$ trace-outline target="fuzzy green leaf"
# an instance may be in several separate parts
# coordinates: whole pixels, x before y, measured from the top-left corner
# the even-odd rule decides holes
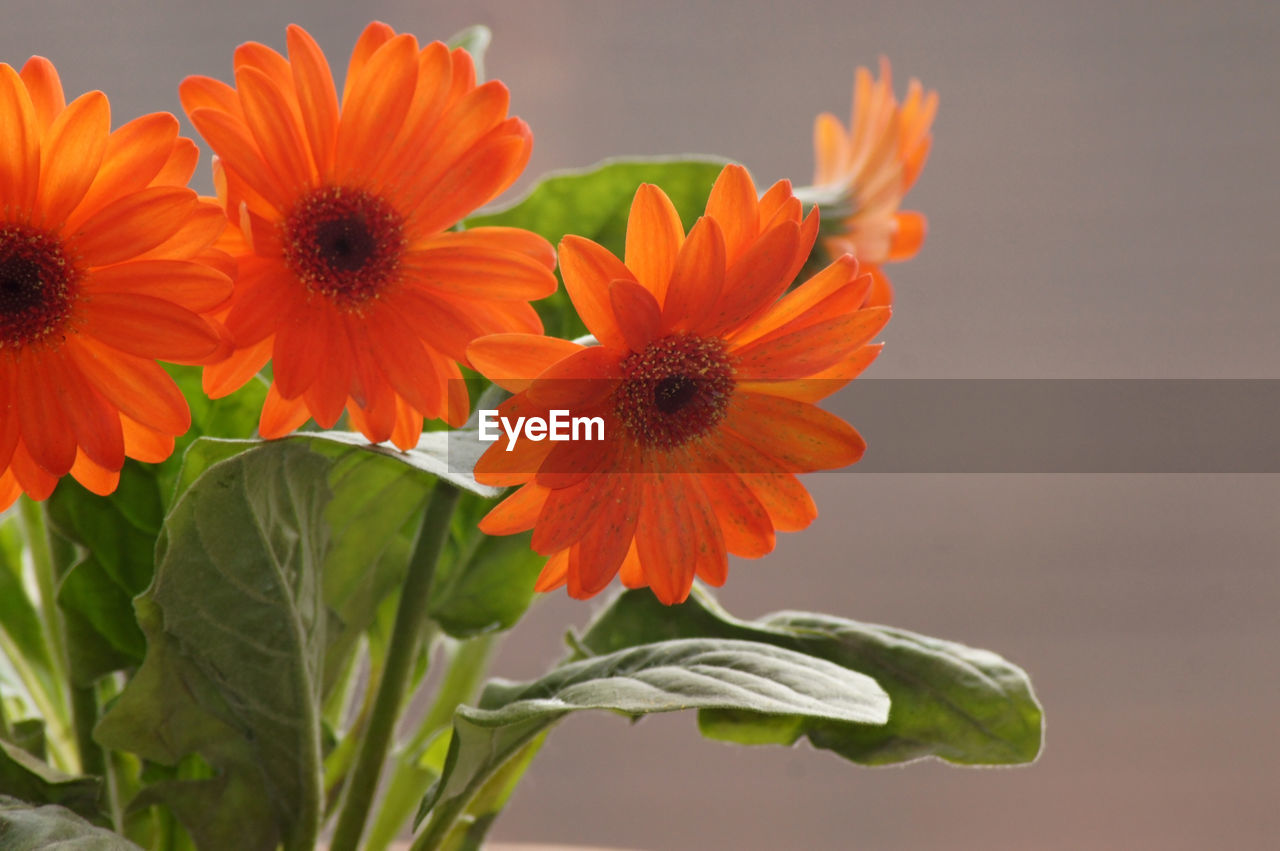
[[[932,757],[963,765],[1017,764],[1033,761],[1039,753],[1042,737],[1042,711],[1025,672],[993,653],[901,630],[810,613],[780,612],[753,622],[737,620],[719,607],[707,593],[698,588],[686,603],[668,608],[658,603],[648,591],[624,592],[595,620],[579,643],[593,653],[612,653],[629,646],[677,638],[712,637],[763,642],[826,660],[874,678],[890,696],[892,710],[887,724],[877,727],[776,716],[765,718],[735,711],[713,710],[700,714],[700,728],[710,737],[748,744],[789,744],[806,735],[813,744],[861,764],[882,765]]]
[[[479,708],[461,707],[455,717],[453,737],[443,776],[424,801],[419,817],[434,809],[428,831],[440,831],[442,837],[490,779],[552,725],[572,711],[601,708],[633,716],[690,709],[746,710],[770,715],[801,716],[855,724],[883,725],[889,714],[889,700],[874,680],[826,661],[759,642],[711,639],[686,639],[640,645],[564,665],[532,683],[493,682],[484,691]]]
[[[34,806],[17,799],[0,796],[0,847],[6,851],[45,851],[50,848],[56,851],[141,851],[140,847],[120,836],[90,823],[64,807],[54,805]]]

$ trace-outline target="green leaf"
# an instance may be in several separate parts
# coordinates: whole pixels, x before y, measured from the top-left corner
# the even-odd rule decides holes
[[[482,696],[479,708],[463,707],[456,713],[453,738],[442,778],[424,800],[420,815],[435,809],[429,830],[444,835],[489,779],[547,729],[571,711],[599,708],[634,715],[690,709],[727,709],[809,717],[856,724],[884,724],[889,714],[889,700],[873,679],[823,660],[760,642],[711,639],[682,639],[641,645],[567,664],[529,684],[491,682]]]
[[[459,638],[508,629],[520,619],[533,599],[536,578],[546,560],[531,549],[528,534],[495,537],[485,535],[478,530],[477,523],[493,506],[493,502],[464,494],[456,509],[449,543],[437,568],[428,612],[446,633]]]
[[[1033,761],[1039,753],[1042,736],[1042,711],[1024,671],[992,653],[902,630],[809,613],[782,612],[751,622],[734,619],[699,587],[684,605],[664,607],[646,591],[624,592],[595,620],[579,643],[592,653],[611,653],[629,646],[676,638],[713,637],[758,641],[821,658],[872,677],[889,693],[892,709],[888,723],[879,727],[824,722],[803,724],[800,719],[764,718],[718,710],[701,713],[700,726],[710,737],[743,743],[792,743],[805,734],[813,744],[861,764],[882,765],[932,757],[963,765],[1015,764]]]
[[[174,453],[161,464],[144,464],[131,460],[124,465],[117,490],[106,498],[91,493],[70,479],[63,481],[47,503],[53,532],[78,546],[82,557],[61,577],[57,597],[65,618],[72,678],[77,685],[88,685],[106,673],[141,665],[146,643],[133,615],[132,600],[149,585],[154,571],[154,551],[164,514],[171,500],[187,447],[200,436],[251,435],[267,391],[264,384],[256,379],[225,399],[211,400],[201,391],[199,367],[171,366],[169,370],[188,400],[192,415],[192,428],[176,440]]]
[[[137,601],[137,615],[148,642],[145,662],[96,729],[95,737],[107,747],[132,751],[149,760],[170,766],[191,752],[201,755],[217,773],[212,779],[163,783],[150,786],[133,805],[163,802],[173,809],[202,849],[273,849],[281,841],[287,849],[310,849],[318,833],[320,808],[320,696],[326,615],[321,594],[321,571],[328,542],[323,515],[331,496],[325,480],[332,464],[300,442],[280,442],[248,451],[212,466],[180,497],[165,522],[157,552],[154,584]]]
[[[119,851],[141,851],[140,847],[122,837],[107,830],[97,827],[65,808],[53,805],[35,807],[20,800],[0,796],[0,847],[7,851]]]
[[[53,723],[58,723],[62,716],[57,709],[63,698],[60,674],[45,640],[41,616],[35,604],[28,596],[23,581],[22,556],[23,552],[22,535],[16,516],[11,516],[0,523],[0,654],[13,667],[18,683],[38,711]]]
[[[59,804],[90,818],[97,818],[99,810],[98,804],[101,784],[99,778],[71,776],[54,768],[16,744],[0,740],[0,795],[10,795],[27,802],[45,804]],[[0,838],[4,838],[4,832],[0,829]]]
[[[471,217],[463,223],[466,228],[501,226],[525,228],[541,235],[555,247],[566,234],[576,234],[597,242],[619,257],[624,256],[626,225],[633,196],[642,183],[656,184],[671,198],[687,231],[703,213],[710,190],[726,162],[717,158],[610,159],[585,169],[554,173],[540,180],[526,196],[504,209]],[[552,296],[535,304],[543,318],[547,334],[573,339],[587,333],[562,286]]]
[[[87,685],[108,672],[140,665],[146,644],[133,616],[132,599],[149,585],[154,569],[154,547],[165,509],[154,467],[129,460],[122,470],[117,492],[106,498],[91,493],[73,481],[63,481],[47,502],[52,531],[78,546],[81,556],[60,579],[57,596],[66,623],[72,679],[77,685]]]
[[[484,69],[484,61],[486,52],[491,42],[492,34],[488,27],[481,25],[473,25],[462,30],[450,38],[447,43],[450,48],[463,48],[472,56],[475,66],[477,83],[483,82],[485,78]]]

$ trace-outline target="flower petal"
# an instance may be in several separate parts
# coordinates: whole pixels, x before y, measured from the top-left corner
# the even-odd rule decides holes
[[[0,63],[0,195],[11,214],[32,212],[36,205],[40,168],[40,132],[34,107],[26,86],[18,73],[6,64]]]
[[[89,294],[106,293],[156,296],[198,313],[206,313],[220,306],[231,296],[233,289],[231,280],[224,274],[206,264],[183,260],[142,260],[123,263],[94,271],[83,282],[84,291]]]
[[[637,281],[652,294],[659,304],[663,302],[679,250],[685,238],[685,232],[678,213],[668,196],[659,188],[651,184],[641,184],[633,199],[628,218],[625,248],[625,264],[634,274]]]
[[[179,187],[153,187],[131,194],[107,205],[81,225],[75,238],[78,250],[88,265],[102,266],[137,257],[170,237],[180,229],[197,205],[196,195],[191,190]]]
[[[190,426],[190,415],[186,401],[173,379],[154,361],[121,352],[85,335],[68,338],[65,351],[95,389],[124,414],[143,426],[172,435],[183,434]]]
[[[762,458],[771,459],[777,465],[771,470],[764,463],[756,469],[765,472],[807,472],[844,467],[859,460],[867,446],[855,429],[838,417],[812,405],[776,396],[738,392],[730,401],[729,414],[721,428],[754,447]]]
[[[105,95],[95,90],[78,98],[56,117],[48,132],[49,137],[40,179],[40,191],[43,220],[51,228],[60,227],[73,209],[81,202],[93,181],[107,147],[110,118],[109,106]]]
[[[739,165],[732,164],[725,167],[711,190],[706,207],[706,215],[716,220],[722,232],[724,239],[727,265],[734,265],[759,234],[758,205],[756,190],[747,170]]]
[[[557,362],[585,348],[579,344],[557,338],[531,334],[509,333],[485,336],[474,340],[467,348],[467,356],[473,367],[487,378],[513,394],[527,389],[536,377]]]
[[[709,313],[722,295],[726,271],[724,238],[715,219],[704,215],[695,224],[677,256],[662,312],[662,332],[682,331],[705,324],[709,319]]]
[[[559,244],[560,270],[568,293],[578,314],[588,329],[603,346],[618,349],[627,348],[626,339],[618,325],[612,309],[609,292],[612,282],[618,280],[635,280],[629,269],[605,248],[585,238],[568,235]]]
[[[610,298],[615,320],[630,348],[636,352],[641,352],[660,335],[662,315],[659,303],[648,289],[633,281],[624,279],[613,281],[610,286]]]
[[[81,331],[123,352],[147,358],[157,358],[177,362],[198,363],[217,351],[222,341],[216,331],[201,317],[185,308],[166,300],[142,294],[101,292],[94,295],[88,303],[92,309],[86,309]]]

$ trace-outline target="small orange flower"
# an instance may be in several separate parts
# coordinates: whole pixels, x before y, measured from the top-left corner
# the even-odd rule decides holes
[[[603,419],[604,439],[560,442],[521,440],[508,452],[505,442],[493,445],[476,464],[476,479],[495,486],[522,485],[480,523],[488,534],[509,534],[533,528],[533,549],[550,557],[536,585],[542,592],[566,584],[571,597],[596,595],[618,574],[628,587],[650,586],[661,601],[670,605],[686,599],[695,575],[715,586],[727,579],[727,552],[757,558],[773,550],[776,530],[804,529],[817,514],[811,498],[793,474],[845,466],[859,459],[865,444],[852,426],[811,404],[847,383],[875,358],[881,346],[868,344],[889,319],[890,307],[863,307],[872,283],[846,255],[781,299],[808,257],[818,232],[817,211],[802,219],[800,203],[785,180],[759,198],[745,169],[728,165],[716,183],[703,216],[686,235],[673,204],[658,187],[642,185],[634,198],[628,223],[625,264],[590,240],[568,235],[558,246],[562,275],[575,308],[600,344],[592,347],[523,333],[479,338],[468,350],[478,369],[515,395],[499,408],[500,416],[545,416],[554,408]]]
[[[0,510],[24,492],[35,499],[45,499],[68,472],[93,492],[106,495],[115,489],[126,456],[155,463],[171,455],[175,437],[190,428],[190,414],[182,393],[155,359],[202,365],[226,356],[229,349],[219,327],[201,316],[229,298],[234,264],[213,246],[224,225],[218,206],[200,201],[187,186],[199,154],[193,141],[178,136],[179,121],[167,112],[143,116],[110,133],[109,103],[100,91],[89,92],[67,105],[57,71],[47,59],[33,56],[19,72],[0,62]]]
[[[919,212],[899,210],[902,201],[923,168],[932,140],[930,129],[937,107],[937,92],[925,92],[917,79],[910,82],[906,99],[900,106],[893,93],[889,62],[882,57],[878,82],[867,68],[857,68],[851,119],[848,133],[838,118],[826,112],[816,118],[814,137],[816,166],[814,186],[803,191],[805,198],[821,205],[824,213],[823,244],[830,258],[851,252],[877,281],[870,301],[879,304],[891,302],[891,288],[879,265],[913,257],[923,243],[927,221]]]
[[[341,107],[326,59],[313,39],[297,25],[287,29],[288,59],[261,44],[244,44],[234,53],[235,88],[206,77],[188,77],[179,89],[186,112],[219,157],[214,171],[230,224],[224,244],[239,262],[239,277],[225,321],[237,350],[226,362],[205,370],[205,390],[215,398],[237,389],[272,359],[274,379],[262,412],[259,432],[266,438],[282,436],[312,417],[326,429],[347,409],[354,425],[375,443],[390,439],[403,449],[417,444],[424,416],[466,415],[468,399],[457,363],[466,364],[466,345],[478,335],[509,331],[541,332],[541,323],[528,301],[554,292],[554,251],[544,239],[509,227],[450,231],[463,216],[505,190],[522,171],[530,155],[532,136],[524,121],[507,117],[508,89],[496,80],[477,86],[471,56],[437,41],[420,48],[415,38],[375,21],[359,37],[349,64]]]

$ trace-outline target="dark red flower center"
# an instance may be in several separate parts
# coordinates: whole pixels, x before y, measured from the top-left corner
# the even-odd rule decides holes
[[[289,268],[311,292],[326,296],[345,307],[354,308],[377,295],[398,272],[404,248],[403,219],[388,202],[367,192],[339,187],[326,187],[312,192],[298,201],[283,222],[284,257]]]
[[[60,240],[41,230],[24,225],[4,224],[0,226],[0,347],[19,348],[45,339],[59,330],[70,315],[77,288],[79,273],[67,256]]]
[[[641,352],[631,354],[622,363],[623,379],[615,395],[615,413],[637,442],[648,447],[674,449],[709,432],[723,419],[735,386],[732,369],[723,339],[676,334],[652,342]]]

